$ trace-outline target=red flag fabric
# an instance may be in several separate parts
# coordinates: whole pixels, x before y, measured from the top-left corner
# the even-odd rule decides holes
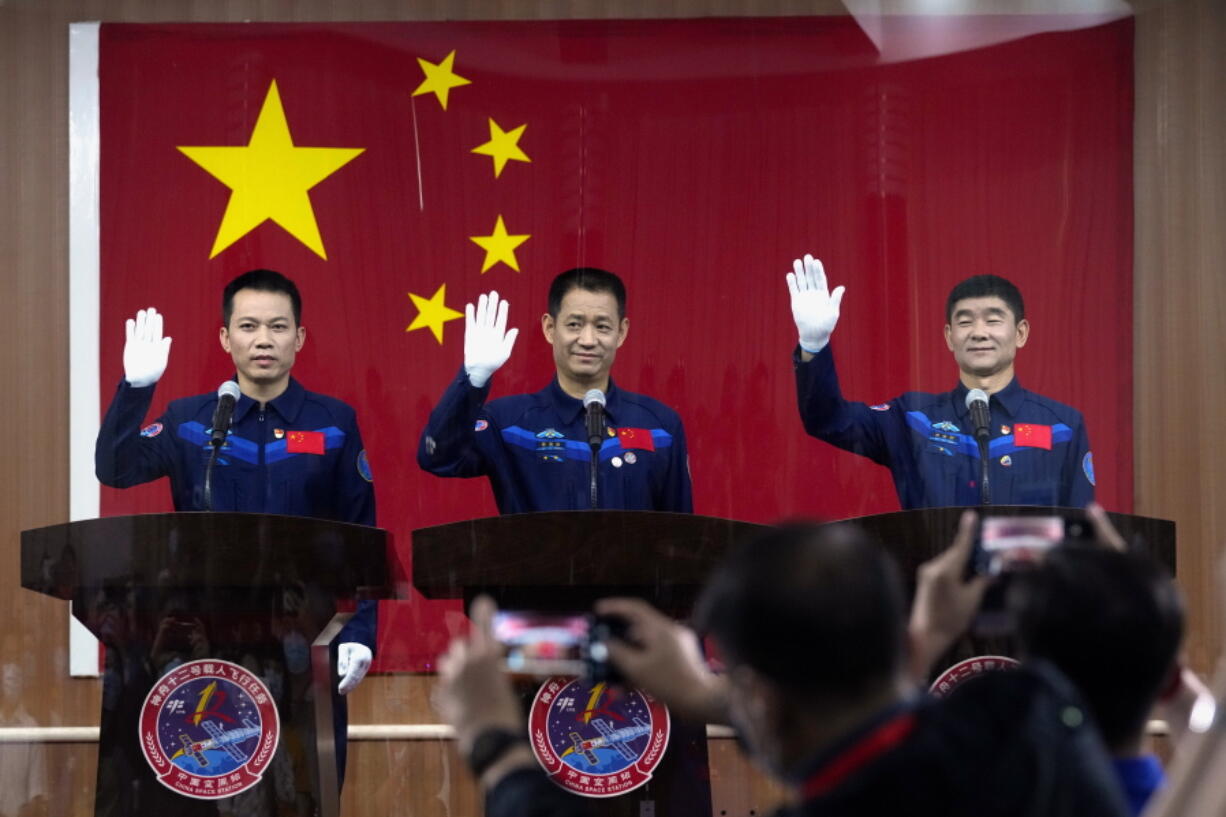
[[[325,436],[323,432],[315,431],[291,431],[287,432],[285,439],[287,445],[286,449],[288,453],[325,454]]]
[[[654,451],[655,447],[653,438],[650,430],[641,428],[618,428],[617,433],[619,442],[622,448]]]
[[[1020,423],[1014,425],[1014,441],[1016,445],[1023,447],[1033,447],[1051,451],[1052,445],[1052,426]]]
[[[422,600],[409,584],[411,530],[496,512],[486,480],[442,480],[415,468],[415,451],[429,411],[463,362],[463,306],[493,288],[510,301],[510,325],[523,329],[509,362],[493,376],[493,396],[539,390],[553,374],[552,354],[536,331],[552,276],[574,266],[602,266],[624,277],[632,328],[613,369],[618,387],[652,396],[675,408],[685,421],[697,513],[763,522],[796,515],[836,519],[898,508],[887,469],[803,435],[790,356],[796,342],[784,275],[805,251],[823,258],[832,283],[848,286],[832,343],[845,395],[860,399],[956,386],[956,370],[942,339],[945,297],[954,282],[991,271],[1019,284],[1033,330],[1017,365],[1025,386],[1083,410],[1099,467],[1098,499],[1112,509],[1131,510],[1132,21],[1044,33],[1045,17],[890,16],[866,30],[850,17],[745,19],[337,24],[101,25],[99,62],[101,125],[100,367],[104,407],[122,373],[123,320],[152,303],[176,340],[149,419],[172,398],[209,391],[234,368],[217,347],[219,291],[234,275],[259,266],[286,272],[302,290],[307,340],[293,373],[306,388],[338,397],[357,409],[377,493],[378,523],[394,532],[408,601],[381,606],[380,668],[427,668],[462,620],[457,603]],[[165,485],[102,493],[105,514],[163,511],[170,505]],[[932,42],[985,43],[996,44],[932,55]],[[1049,27],[1069,29],[1073,18],[1061,14]]]

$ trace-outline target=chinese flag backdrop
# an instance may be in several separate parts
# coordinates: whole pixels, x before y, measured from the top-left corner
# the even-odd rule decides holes
[[[805,436],[797,415],[790,355],[795,340],[784,276],[795,256],[812,250],[847,292],[834,343],[846,395],[876,403],[909,389],[940,391],[956,384],[956,370],[942,338],[944,300],[952,284],[973,273],[996,272],[1018,282],[1026,298],[1033,338],[1018,358],[1024,385],[1084,410],[1097,463],[1099,499],[1111,510],[1131,511],[1132,23],[1127,20],[912,61],[888,62],[851,17],[796,19],[314,25],[102,25],[100,37],[102,212],[100,361],[104,407],[122,373],[123,319],[149,304],[163,311],[175,344],[150,417],[175,397],[214,389],[233,369],[217,342],[220,290],[231,277],[256,266],[282,270],[300,284],[308,336],[294,373],[304,385],[356,406],[375,478],[380,525],[391,530],[407,571],[412,529],[496,512],[485,480],[441,480],[418,470],[414,451],[429,410],[462,362],[463,320],[440,320],[491,288],[508,297],[520,336],[510,362],[495,376],[494,396],[538,389],[551,377],[552,359],[538,328],[550,279],[572,265],[596,265],[618,272],[628,284],[631,331],[613,372],[618,384],[672,404],[687,423],[697,513],[760,521],[800,515],[834,519],[898,508],[886,470]],[[246,147],[274,80],[294,147],[362,149],[308,191],[319,247],[271,220],[247,230],[212,254],[232,191],[179,147]],[[457,608],[410,594],[410,601],[383,604],[380,665],[386,670],[428,667]],[[155,484],[121,492],[103,488],[103,514],[166,510],[169,491]],[[1034,19],[950,17],[938,21],[947,36],[1034,29]],[[495,157],[472,150],[491,141],[491,119],[505,133],[526,124],[515,145],[529,161],[510,158],[495,177]],[[932,18],[883,18],[895,44],[932,37]],[[468,84],[414,96],[431,68],[445,66]],[[490,255],[471,238],[495,235],[499,216],[508,236],[529,236],[510,251]],[[406,329],[434,315],[434,328]]]

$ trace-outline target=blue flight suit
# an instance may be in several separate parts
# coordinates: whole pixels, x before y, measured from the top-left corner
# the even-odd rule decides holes
[[[948,393],[908,392],[884,404],[872,406],[843,399],[829,344],[809,362],[801,362],[798,349],[794,356],[800,414],[808,434],[845,450],[867,457],[890,469],[902,508],[979,505],[980,454],[965,400],[968,390],[962,383]],[[1004,389],[990,396],[989,478],[992,504],[1082,507],[1094,499],[1094,467],[1082,416],[1077,410],[1021,388],[1016,377]],[[1025,439],[1013,432],[1018,424],[1036,426],[1040,433]]]
[[[431,414],[419,444],[418,463],[425,470],[440,477],[489,477],[500,513],[590,509],[590,448],[587,441],[586,416],[582,401],[566,394],[555,379],[540,392],[504,397],[485,404],[491,387],[473,388],[463,367]],[[598,479],[598,507],[610,509],[692,512],[691,483],[682,422],[676,412],[653,399],[622,390],[609,381],[605,414],[610,431],[599,452]]]
[[[353,409],[339,400],[305,390],[292,376],[285,391],[261,410],[258,402],[243,394],[235,405],[230,432],[218,455],[212,475],[212,509],[313,517],[374,526],[375,504],[372,478]],[[122,379],[100,427],[95,453],[96,475],[103,484],[123,489],[168,476],[176,511],[203,511],[203,478],[210,450],[211,421],[218,399],[216,392],[171,401],[162,417],[142,429],[140,425],[150,406],[155,386],[135,388]],[[377,602],[360,600],[356,612],[338,635],[336,643],[360,643],[375,651]],[[323,433],[324,455],[288,452],[287,438],[292,430]],[[345,764],[346,707],[333,686],[338,768],[342,777]]]

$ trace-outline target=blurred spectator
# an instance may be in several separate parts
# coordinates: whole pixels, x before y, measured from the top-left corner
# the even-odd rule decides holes
[[[697,622],[709,632],[727,662],[728,672],[718,677],[705,667],[695,634],[637,600],[605,600],[596,611],[623,617],[628,623],[627,640],[609,644],[613,660],[630,681],[664,700],[680,716],[734,724],[755,759],[794,788],[798,802],[781,815],[1031,815],[1087,817],[1128,814],[1104,750],[1070,683],[1043,662],[966,685],[945,700],[934,701],[916,693],[906,671],[905,599],[896,568],[885,552],[852,525],[795,525],[776,528],[734,550],[706,587],[697,607]],[[474,633],[455,642],[440,662],[439,709],[456,728],[460,751],[474,760],[486,789],[488,816],[585,814],[584,804],[554,788],[537,766],[525,741],[523,720],[507,679],[499,671],[499,648],[488,631],[494,605],[487,601],[473,605]],[[973,528],[964,524],[954,548],[965,562]]]
[[[1195,698],[1196,678],[1179,666],[1178,654],[1184,631],[1184,610],[1180,595],[1167,572],[1144,553],[1130,552],[1100,506],[1091,505],[1088,511],[1096,533],[1096,542],[1070,542],[1049,551],[1041,561],[1013,574],[1008,593],[1008,609],[1015,627],[1019,656],[1024,661],[1042,660],[1055,666],[1078,689],[1112,757],[1114,768],[1134,814],[1139,814],[1165,777],[1159,759],[1146,751],[1146,725],[1155,706],[1163,697],[1179,704]],[[969,626],[984,579],[964,582],[962,552],[953,549],[922,568],[911,630],[917,647],[913,667],[917,678],[926,674],[930,659]],[[959,536],[968,536],[975,518],[970,514]],[[1177,734],[1189,715],[1172,716]]]

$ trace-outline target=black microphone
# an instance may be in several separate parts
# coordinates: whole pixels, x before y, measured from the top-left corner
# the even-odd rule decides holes
[[[974,435],[977,440],[985,441],[990,437],[989,424],[989,410],[988,395],[981,389],[970,389],[965,399],[965,404],[969,411],[975,428]]]
[[[988,396],[982,389],[970,389],[964,402],[970,413],[972,422],[975,426],[974,435],[977,441],[980,454],[980,495],[981,505],[986,506],[992,504],[988,464],[990,431],[989,430],[989,409]]]
[[[595,450],[600,448],[603,443],[605,430],[604,411],[606,401],[604,393],[598,389],[590,389],[583,398],[583,404],[587,412],[587,418],[586,425],[589,445]]]
[[[216,448],[221,446],[226,439],[235,405],[241,393],[238,385],[235,381],[227,380],[218,389],[218,403],[213,415],[210,444]]]

